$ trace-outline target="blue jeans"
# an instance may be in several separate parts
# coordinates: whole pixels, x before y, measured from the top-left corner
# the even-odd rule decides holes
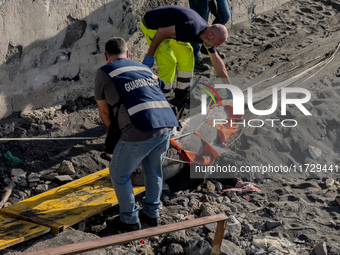
[[[217,16],[213,22],[213,24],[220,24],[225,25],[229,20],[231,16],[227,0],[213,0],[216,1],[217,7]],[[195,10],[201,17],[207,21],[208,21],[209,15],[209,0],[189,0],[189,4],[191,9]],[[196,42],[191,43],[191,44],[194,50],[194,55],[195,59],[200,57],[199,51],[200,47],[200,44]]]
[[[162,193],[163,176],[162,165],[163,156],[169,147],[172,130],[161,135],[145,141],[137,142],[127,142],[120,140],[115,147],[109,167],[111,180],[117,196],[119,204],[120,216],[120,220],[128,224],[136,224],[139,220],[138,214],[139,210],[135,203],[135,198],[133,190],[133,187],[130,176],[142,160],[144,169],[146,194],[143,200],[143,212],[150,217],[155,218],[159,216],[159,207],[161,202],[160,197]]]

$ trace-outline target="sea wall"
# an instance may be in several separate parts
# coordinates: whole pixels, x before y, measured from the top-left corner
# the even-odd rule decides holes
[[[131,58],[137,61],[141,61],[147,49],[146,41],[140,29],[140,20],[145,11],[157,6],[169,4],[178,4],[188,6],[188,0],[74,0],[69,1],[63,0],[0,0],[0,119],[8,116],[15,112],[23,112],[42,107],[47,107],[64,103],[68,100],[72,100],[78,97],[93,97],[93,86],[96,69],[106,63],[103,55],[105,42],[111,37],[116,36],[122,37],[128,42]],[[228,0],[232,15],[231,24],[248,20],[258,13],[272,9],[288,1],[289,0]]]

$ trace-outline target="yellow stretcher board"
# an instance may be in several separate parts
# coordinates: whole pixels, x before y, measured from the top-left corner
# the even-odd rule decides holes
[[[33,223],[16,219],[12,217],[0,214],[0,250],[16,244],[30,239],[44,234],[50,232],[50,228],[49,227]]]
[[[43,193],[20,202],[0,210],[0,214],[4,214],[16,218],[32,222],[50,227],[52,233],[56,234],[68,227],[117,204],[118,202],[114,189],[113,189],[109,173],[109,168],[90,175]],[[145,191],[145,187],[134,187],[134,194],[136,195]]]

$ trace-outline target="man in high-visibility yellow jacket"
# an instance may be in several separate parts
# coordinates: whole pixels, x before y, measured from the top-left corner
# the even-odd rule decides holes
[[[186,95],[190,88],[193,75],[194,65],[194,60],[193,49],[190,42],[200,42],[208,49],[209,55],[213,65],[218,75],[225,84],[231,84],[224,63],[217,52],[216,47],[225,42],[228,36],[227,29],[222,24],[209,25],[198,13],[191,9],[182,6],[173,5],[158,7],[147,12],[143,18],[141,26],[144,34],[150,47],[142,63],[152,68],[155,58],[159,69],[159,76],[166,84],[163,93],[168,98],[171,94],[172,83],[175,78],[177,65],[177,89],[174,90],[176,98],[181,99]]]

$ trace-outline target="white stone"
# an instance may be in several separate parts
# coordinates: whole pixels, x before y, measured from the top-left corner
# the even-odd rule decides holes
[[[315,159],[316,159],[320,157],[322,153],[321,150],[315,147],[311,146],[309,146],[309,152],[314,160]]]
[[[40,175],[36,173],[31,173],[28,177],[28,182],[39,182],[40,180]]]

